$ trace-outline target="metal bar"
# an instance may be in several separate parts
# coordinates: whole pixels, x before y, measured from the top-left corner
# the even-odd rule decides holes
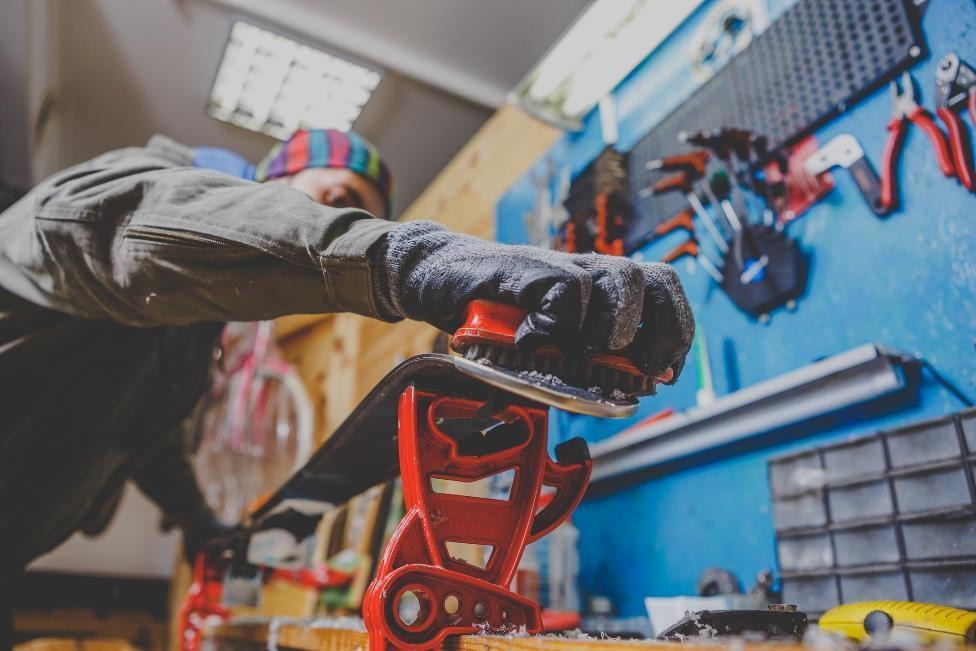
[[[633,472],[648,469],[717,447],[885,396],[908,386],[904,367],[917,363],[912,357],[872,344],[868,344],[833,356],[725,396],[708,406],[698,407],[640,428],[632,428],[619,435],[589,446],[595,463],[590,485]]]

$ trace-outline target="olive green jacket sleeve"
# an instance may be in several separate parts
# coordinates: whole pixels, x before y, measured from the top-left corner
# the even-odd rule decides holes
[[[213,171],[191,168],[191,150],[158,135],[145,147],[110,152],[48,178],[0,216],[0,286],[38,305],[86,318],[108,319],[133,326],[173,325],[201,321],[262,320],[288,314],[346,311],[395,321],[381,308],[374,289],[369,251],[393,225],[360,210],[328,208],[281,183],[257,184]]]

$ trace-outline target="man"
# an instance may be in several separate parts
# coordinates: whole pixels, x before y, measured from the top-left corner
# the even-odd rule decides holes
[[[677,277],[667,265],[640,265],[624,258],[556,253],[531,247],[503,245],[455,234],[431,222],[394,223],[374,217],[389,215],[389,177],[369,146],[367,159],[342,167],[319,155],[325,132],[300,132],[277,149],[255,170],[258,183],[191,166],[194,152],[166,138],[154,137],[147,146],[110,152],[50,177],[0,215],[0,560],[0,574],[17,570],[79,530],[130,477],[188,532],[204,530],[211,519],[198,494],[176,432],[206,387],[208,363],[223,321],[271,319],[285,314],[348,311],[391,322],[411,317],[451,332],[460,324],[465,304],[479,297],[512,303],[530,311],[516,333],[520,347],[548,344],[618,351],[635,339],[634,361],[649,373],[680,372],[693,335],[692,315]]]

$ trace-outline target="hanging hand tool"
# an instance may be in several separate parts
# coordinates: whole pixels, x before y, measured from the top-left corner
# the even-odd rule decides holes
[[[807,271],[807,258],[800,249],[796,240],[789,238],[776,227],[744,225],[744,229],[732,243],[732,253],[726,256],[722,270],[724,278],[723,289],[740,309],[766,322],[772,310],[784,304],[790,310],[806,287]]]
[[[724,279],[722,274],[713,262],[701,253],[697,240],[693,236],[683,243],[679,245],[663,256],[662,262],[670,264],[686,255],[693,257],[712,278],[717,284],[722,284]]]
[[[696,150],[690,152],[668,156],[663,158],[650,160],[645,163],[646,170],[683,170],[689,172],[694,178],[699,179],[705,177],[707,165],[710,156],[709,152],[702,150]]]
[[[707,174],[707,164],[711,157],[708,151],[702,150],[696,150],[686,153],[669,156],[664,158],[651,160],[645,163],[646,170],[681,170],[686,172],[691,176],[693,183],[693,188],[703,192],[711,205],[717,207],[722,205],[710,183]],[[728,207],[722,206],[731,227],[734,231],[739,230],[738,219],[733,213],[730,219],[727,210],[732,208],[730,204]]]
[[[974,188],[974,176],[972,154],[969,144],[969,135],[956,111],[968,103],[971,118],[976,125],[976,71],[961,61],[956,53],[949,53],[939,61],[936,73],[936,112],[947,128],[951,153],[956,172],[961,183],[971,192]]]
[[[687,172],[681,171],[658,181],[648,188],[641,192],[642,196],[646,192],[650,194],[662,194],[667,192],[680,191],[686,198],[700,219],[716,245],[722,253],[727,253],[729,248],[721,232],[693,190],[691,175]]]
[[[730,198],[732,194],[734,185],[728,173],[727,169],[723,168],[714,174],[708,181],[711,188],[724,212],[727,221],[734,232],[739,234],[742,230],[742,223],[732,205]]]
[[[594,248],[597,253],[619,256],[624,256],[623,237],[624,233],[625,221],[617,207],[618,201],[612,201],[608,194],[602,192],[596,195],[595,203],[596,213],[595,219],[596,229],[596,236],[594,242]]]
[[[627,253],[628,255],[640,249],[654,241],[676,230],[681,229],[686,230],[690,235],[694,235],[693,215],[695,214],[693,208],[688,208],[661,223],[652,231],[641,237],[631,248]]]
[[[773,226],[781,221],[779,217],[789,205],[789,192],[787,177],[789,170],[789,154],[782,147],[770,152],[767,136],[753,136],[749,159],[750,171],[750,179],[754,192],[762,198],[764,204],[763,217],[764,225]]]
[[[807,275],[807,261],[796,241],[787,237],[782,231],[781,224],[757,226],[749,223],[743,223],[733,239],[730,254],[725,256],[722,272],[724,277],[722,287],[736,305],[748,313],[764,321],[768,319],[769,312],[784,304],[790,309],[805,288]],[[717,173],[715,179],[714,186],[720,197],[725,198],[731,190],[732,183],[724,173]]]
[[[763,189],[757,182],[754,165],[756,153],[757,136],[751,132],[741,129],[726,128],[719,131],[720,136],[727,145],[730,164],[734,183],[733,190],[734,194],[736,190],[735,185],[745,188],[757,196],[763,196]],[[742,215],[748,214],[745,204],[745,199],[739,194],[742,205],[736,205]]]
[[[907,71],[902,75],[900,88],[897,81],[892,81],[890,85],[894,114],[887,127],[890,133],[885,147],[881,181],[881,203],[887,209],[892,209],[896,203],[895,175],[899,156],[907,126],[905,122],[911,122],[923,130],[929,139],[935,151],[940,170],[947,177],[954,177],[955,171],[951,157],[942,133],[928,112],[916,103],[912,76]]]
[[[842,134],[833,138],[807,159],[804,165],[807,172],[813,175],[819,175],[834,167],[842,167],[850,172],[863,197],[872,211],[879,216],[888,215],[889,209],[884,206],[881,200],[880,181],[870,161],[866,158],[862,146],[852,134]]]
[[[741,229],[742,221],[738,215],[745,215],[745,204],[743,198],[732,182],[731,163],[732,157],[731,144],[723,135],[721,130],[711,130],[699,132],[681,132],[678,137],[679,141],[707,149],[714,154],[720,165],[720,171],[730,182],[728,194],[723,197],[721,192],[714,191],[719,194],[720,205],[728,223],[733,230],[737,232]],[[707,178],[705,183],[711,183]]]

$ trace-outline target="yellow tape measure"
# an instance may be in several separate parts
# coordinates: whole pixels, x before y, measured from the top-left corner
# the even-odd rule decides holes
[[[894,631],[903,631],[913,634],[923,642],[952,641],[962,644],[976,644],[976,612],[943,606],[903,601],[866,601],[838,606],[826,612],[819,620],[819,626],[822,631],[841,634],[858,642],[866,642],[873,638],[884,639]]]

